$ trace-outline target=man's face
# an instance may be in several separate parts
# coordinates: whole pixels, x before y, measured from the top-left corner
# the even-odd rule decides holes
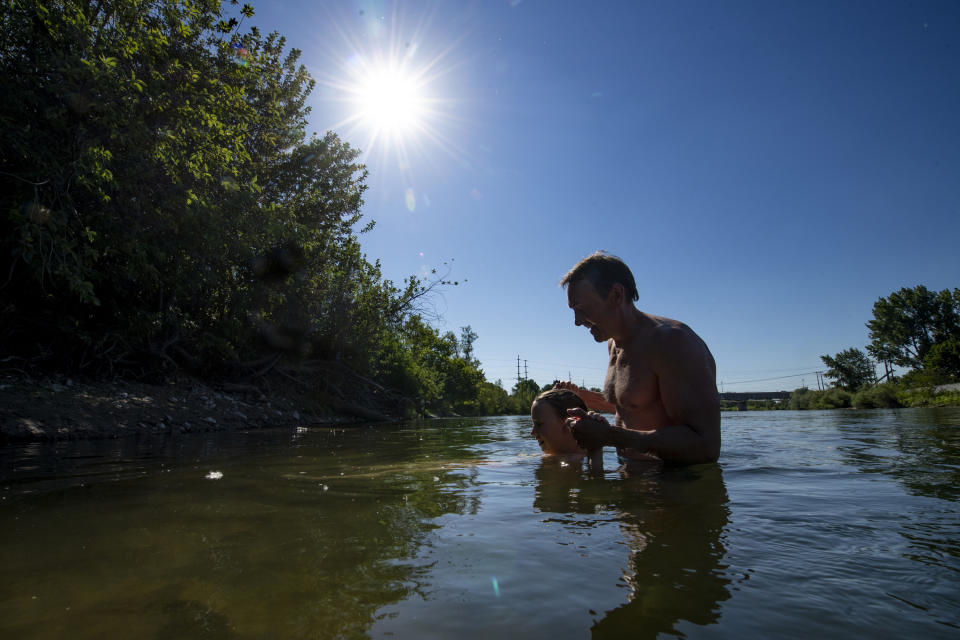
[[[608,299],[601,297],[592,284],[585,279],[574,282],[567,287],[568,306],[574,311],[575,325],[587,327],[594,338],[597,342],[605,342],[609,337],[604,326],[606,320],[610,314],[611,304]]]

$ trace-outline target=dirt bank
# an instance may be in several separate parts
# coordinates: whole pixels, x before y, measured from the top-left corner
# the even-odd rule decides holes
[[[123,381],[102,382],[63,377],[40,378],[19,375],[0,375],[0,442],[118,437],[143,433],[181,433],[324,424],[344,424],[360,422],[362,418],[326,408],[304,393],[286,389],[274,392],[257,390],[251,387],[231,390],[228,385],[217,388],[193,379],[181,379],[162,386]]]

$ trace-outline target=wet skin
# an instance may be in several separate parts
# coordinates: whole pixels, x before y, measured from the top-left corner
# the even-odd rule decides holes
[[[687,325],[675,320],[637,311],[621,284],[614,284],[606,296],[600,295],[588,280],[572,282],[567,288],[568,304],[573,311],[575,325],[587,327],[595,341],[607,341],[609,358],[603,394],[580,389],[571,383],[561,383],[561,387],[576,391],[591,409],[616,414],[615,427],[598,415],[571,408],[568,415],[582,419],[570,425],[574,436],[583,448],[616,446],[624,456],[637,457],[652,454],[665,460],[686,463],[712,462],[718,458],[720,447],[720,417],[715,362],[706,345]]]
[[[559,455],[584,454],[585,452],[580,448],[572,434],[570,428],[566,423],[567,415],[563,414],[556,408],[545,402],[535,402],[531,409],[531,417],[533,421],[533,427],[530,433],[531,437],[536,438],[544,454]]]

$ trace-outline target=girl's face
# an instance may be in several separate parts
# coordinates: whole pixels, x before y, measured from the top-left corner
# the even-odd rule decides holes
[[[531,417],[533,421],[533,427],[530,433],[532,437],[536,438],[543,452],[547,454],[560,454],[583,453],[583,451],[578,445],[565,421],[566,417],[565,413],[545,402],[535,402],[531,409]]]

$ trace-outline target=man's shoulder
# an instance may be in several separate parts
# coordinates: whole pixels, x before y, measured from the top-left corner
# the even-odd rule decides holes
[[[678,346],[686,343],[692,340],[695,341],[700,339],[696,334],[689,326],[682,322],[674,319],[661,317],[654,317],[657,321],[652,328],[653,336],[656,343],[663,344],[668,346],[673,345]]]
[[[663,322],[658,323],[654,329],[654,338],[650,342],[650,349],[651,355],[656,355],[675,362],[678,357],[685,359],[692,358],[699,358],[704,356],[705,345],[701,338],[685,323],[667,318],[662,318]]]

